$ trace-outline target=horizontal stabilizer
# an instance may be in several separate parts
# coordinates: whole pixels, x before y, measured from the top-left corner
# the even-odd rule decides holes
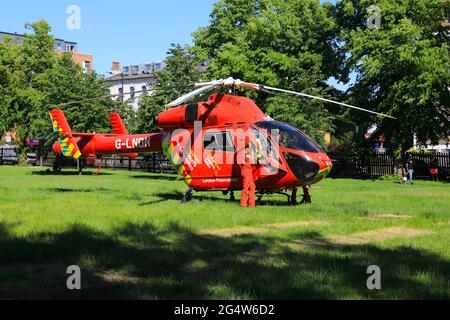
[[[123,154],[123,156],[128,157],[132,159],[134,159],[138,157],[138,154],[136,153],[131,153],[129,154]]]

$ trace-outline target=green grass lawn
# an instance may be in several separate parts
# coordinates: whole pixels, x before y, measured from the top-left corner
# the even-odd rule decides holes
[[[159,299],[195,298],[206,299],[382,299],[436,298],[450,299],[450,184],[418,181],[413,187],[386,181],[326,180],[311,188],[313,204],[308,206],[285,206],[283,196],[268,196],[257,209],[242,209],[219,192],[194,194],[194,200],[187,204],[180,204],[181,194],[187,187],[173,176],[121,171],[104,171],[104,175],[96,177],[87,172],[82,177],[69,170],[62,175],[47,174],[43,168],[0,167],[0,299],[58,298],[65,299],[94,298]],[[66,268],[70,265],[80,265],[82,272],[82,291],[66,290]],[[371,265],[379,265],[382,273],[382,291],[369,291],[366,286],[366,268]]]

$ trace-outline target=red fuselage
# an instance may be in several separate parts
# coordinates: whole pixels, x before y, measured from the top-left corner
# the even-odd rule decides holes
[[[317,183],[328,175],[332,166],[331,159],[307,135],[292,126],[274,121],[264,114],[253,101],[248,98],[230,95],[212,94],[208,101],[180,106],[160,113],[157,120],[158,126],[164,130],[163,149],[166,155],[175,165],[178,173],[188,185],[197,190],[239,190],[243,187],[239,161],[239,153],[247,142],[259,149],[266,147],[266,152],[253,167],[256,186],[258,190],[275,191]],[[212,141],[217,141],[211,148]],[[201,125],[201,130],[196,129]]]
[[[122,154],[126,155],[138,153],[161,152],[162,133],[141,134],[135,135],[100,134],[94,134],[72,133],[73,136],[81,152],[84,157],[96,157],[108,154]],[[58,155],[62,155],[61,144],[57,141],[53,146],[53,152]]]

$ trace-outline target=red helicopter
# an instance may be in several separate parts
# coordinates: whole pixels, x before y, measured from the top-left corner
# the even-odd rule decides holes
[[[137,157],[138,153],[153,152],[160,151],[154,147],[161,143],[162,134],[149,134],[129,135],[127,130],[119,114],[116,113],[110,114],[110,121],[114,134],[75,133],[73,134],[62,110],[51,110],[50,115],[54,132],[59,132],[60,138],[53,145],[52,149],[54,153],[58,157],[54,167],[54,171],[60,171],[64,163],[63,161],[57,161],[62,157],[77,159],[81,157],[87,158],[93,163],[95,159],[107,154],[120,154],[126,157],[133,159]],[[103,161],[101,161],[96,174],[99,174]]]
[[[239,165],[243,162],[242,151],[248,145],[256,156],[254,166],[254,177],[259,202],[263,195],[277,193],[286,194],[289,203],[296,203],[296,189],[303,186],[304,195],[303,202],[311,202],[308,187],[324,179],[331,172],[332,160],[313,140],[300,130],[288,124],[275,121],[265,114],[260,109],[251,99],[230,94],[212,94],[206,102],[185,103],[190,99],[211,90],[222,88],[236,88],[240,87],[269,92],[281,92],[315,99],[391,118],[390,116],[327,99],[287,90],[275,88],[228,78],[195,85],[199,88],[181,97],[166,106],[172,108],[160,113],[154,120],[162,132],[143,135],[127,135],[123,125],[118,125],[123,130],[115,130],[116,134],[78,134],[72,133],[60,110],[51,111],[54,129],[61,133],[62,138],[54,149],[65,156],[78,157],[82,155],[96,155],[116,153],[125,154],[147,152],[163,152],[173,163],[179,175],[189,187],[181,201],[186,202],[192,198],[193,191],[221,191],[225,194],[230,193],[233,201],[234,191],[243,189]],[[292,194],[285,193],[290,189],[294,190]]]

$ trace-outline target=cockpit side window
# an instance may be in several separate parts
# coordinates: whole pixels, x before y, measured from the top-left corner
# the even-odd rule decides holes
[[[314,152],[316,153],[321,151],[320,147],[314,141],[301,131],[289,125],[282,123],[274,121],[263,121],[256,124],[259,127],[267,130],[273,136],[274,140],[279,141],[281,147],[283,147],[306,152]]]
[[[258,144],[257,148],[257,152],[258,152],[271,157],[274,159],[278,160],[279,156],[278,158],[277,146],[274,146],[274,145],[267,134],[266,130],[262,131],[261,130],[256,128],[252,128],[252,132],[256,140],[257,145]]]
[[[261,130],[260,128],[253,127],[252,132],[255,139],[255,145],[254,145],[256,156],[259,162],[265,169],[265,173],[270,174],[276,174],[280,172],[279,169],[282,164],[280,157],[277,143],[272,141],[269,134],[266,129]],[[253,143],[250,144],[253,145]]]

